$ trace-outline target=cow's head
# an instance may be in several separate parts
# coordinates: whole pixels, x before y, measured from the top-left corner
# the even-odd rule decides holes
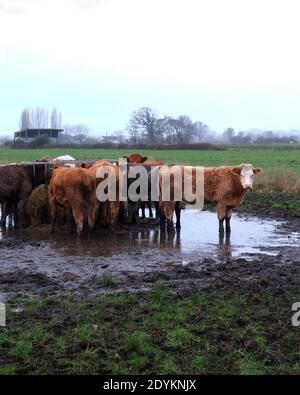
[[[233,168],[232,170],[233,174],[240,177],[240,182],[242,186],[242,188],[246,190],[254,188],[253,187],[254,175],[259,173],[263,170],[260,168],[255,168],[250,164],[240,164],[242,165]]]
[[[124,156],[124,158],[126,158],[129,164],[130,163],[135,164],[139,163],[143,163],[143,162],[147,161],[148,158],[143,156],[139,154],[132,154],[128,156]]]

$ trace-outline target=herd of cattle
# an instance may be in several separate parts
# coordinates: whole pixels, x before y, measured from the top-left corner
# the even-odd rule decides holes
[[[180,221],[181,203],[188,200],[183,192],[181,201],[171,200],[163,201],[160,195],[158,201],[152,202],[150,193],[147,201],[120,201],[118,194],[116,201],[109,201],[99,202],[96,195],[97,186],[105,180],[97,177],[98,171],[103,166],[108,167],[114,173],[118,191],[124,187],[129,188],[131,180],[127,179],[125,184],[119,162],[103,160],[81,163],[77,166],[64,161],[71,158],[67,156],[54,159],[45,157],[32,163],[0,165],[0,183],[1,227],[12,224],[16,227],[30,227],[46,223],[50,224],[50,232],[53,232],[56,227],[66,222],[70,231],[76,229],[77,235],[81,234],[85,226],[91,233],[99,226],[108,226],[113,227],[120,223],[128,223],[132,224],[136,222],[140,207],[142,211],[142,216],[145,217],[145,208],[149,207],[149,216],[153,216],[152,209],[154,205],[157,220],[163,230],[167,224],[167,231],[174,232],[173,217],[175,211],[177,231],[181,228]],[[254,168],[249,164],[242,164],[238,166],[204,167],[204,202],[216,203],[220,234],[224,232],[224,220],[226,232],[230,233],[230,221],[233,208],[243,201],[246,191],[252,188],[255,174],[261,172],[261,168]],[[133,154],[126,157],[128,169],[137,165],[145,167],[150,181],[152,169],[158,169],[158,181],[160,185],[164,172],[171,168],[175,171],[183,170],[185,166],[177,165],[166,165],[161,161],[151,161],[139,154]],[[196,181],[194,172],[190,180],[193,185]],[[175,188],[173,181],[171,188]]]

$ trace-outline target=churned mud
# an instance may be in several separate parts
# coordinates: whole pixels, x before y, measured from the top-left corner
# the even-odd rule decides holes
[[[300,223],[294,196],[283,203],[279,203],[271,212],[266,197],[263,201],[253,193],[253,198],[245,202],[244,213],[235,213],[232,220],[232,233],[230,238],[219,238],[216,214],[209,211],[182,210],[182,231],[172,236],[160,231],[155,221],[146,220],[135,226],[120,227],[114,232],[103,229],[97,231],[95,236],[78,238],[63,229],[58,230],[50,238],[47,225],[30,230],[3,229],[0,235],[0,300],[5,300],[17,296],[34,296],[44,292],[50,296],[70,291],[80,296],[116,291],[127,291],[131,292],[147,290],[158,280],[166,282],[177,290],[210,288],[241,281],[246,284],[253,280],[265,283],[266,287],[289,280],[292,284],[300,280]],[[264,200],[266,216],[263,216],[263,204]],[[287,209],[285,205],[290,205],[291,211]]]

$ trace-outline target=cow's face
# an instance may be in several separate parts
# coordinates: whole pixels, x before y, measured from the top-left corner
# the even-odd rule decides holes
[[[144,163],[149,158],[145,157],[141,156],[143,155],[137,154],[132,154],[129,156],[124,156],[126,157],[123,157],[127,159],[128,163],[136,164],[140,163]]]
[[[261,168],[255,168],[250,164],[243,164],[238,167],[234,168],[233,171],[235,174],[240,176],[240,181],[243,188],[243,189],[248,190],[253,188],[254,175],[261,172]]]

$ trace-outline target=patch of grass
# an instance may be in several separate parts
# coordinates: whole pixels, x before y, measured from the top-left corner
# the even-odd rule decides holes
[[[70,296],[59,299],[42,298],[34,302],[30,300],[13,300],[13,306],[24,306],[24,312],[14,313],[9,302],[7,304],[9,316],[7,328],[0,330],[0,365],[2,374],[172,374],[299,374],[299,350],[296,345],[300,343],[300,332],[286,325],[290,319],[287,309],[287,300],[298,300],[299,290],[290,286],[286,288],[280,285],[280,292],[269,293],[266,295],[257,288],[254,295],[253,288],[245,286],[240,289],[222,289],[212,292],[185,294],[171,292],[164,283],[158,282],[149,293],[127,294],[110,294],[81,299]]]
[[[204,356],[199,355],[194,358],[193,363],[195,369],[195,373],[198,374],[204,374],[205,368],[206,360]]]
[[[28,340],[23,339],[16,342],[14,346],[10,350],[8,355],[17,359],[25,359],[28,357],[29,357],[33,350],[32,345],[32,343]]]
[[[187,329],[179,327],[176,327],[176,328],[172,330],[167,333],[167,339],[166,343],[168,347],[175,350],[182,349],[186,346],[189,345],[193,337],[192,335]]]
[[[242,361],[240,365],[240,374],[243,375],[261,375],[265,374],[265,366],[263,362],[252,360],[244,360],[246,361]]]
[[[14,375],[15,373],[15,366],[13,365],[10,365],[6,366],[0,367],[0,376],[3,375]]]
[[[106,287],[114,287],[115,285],[115,284],[111,276],[104,276],[101,280],[100,282],[101,286]]]

